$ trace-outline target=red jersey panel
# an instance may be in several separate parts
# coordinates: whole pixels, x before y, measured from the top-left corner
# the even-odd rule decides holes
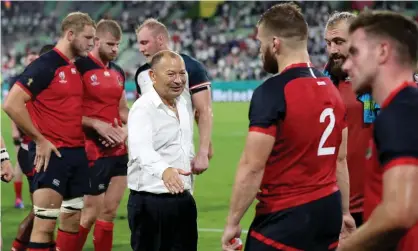
[[[78,59],[75,64],[82,75],[84,85],[83,116],[98,119],[102,121],[114,124],[115,117],[121,126],[122,124],[119,112],[119,106],[122,95],[124,91],[125,76],[123,70],[111,61],[107,67],[91,55],[87,57]],[[84,130],[86,137],[86,149],[88,160],[93,161],[101,157],[118,156],[127,154],[127,149],[125,143],[111,148],[106,148],[98,141],[99,135],[92,128],[85,128]]]
[[[364,188],[364,174],[367,164],[366,153],[372,133],[371,124],[366,124],[363,118],[364,108],[364,104],[359,100],[352,90],[351,83],[348,81],[341,81],[338,86],[339,91],[347,110],[348,141],[347,158],[347,162],[349,171],[350,189],[350,213],[363,212]]]
[[[336,162],[342,138],[342,130],[346,127],[345,116],[345,107],[337,89],[330,80],[317,70],[305,63],[293,65],[284,70],[281,74],[271,77],[255,90],[251,102],[249,115],[250,121],[250,131],[260,131],[275,137],[275,143],[266,165],[260,191],[257,196],[259,202],[256,209],[258,214],[270,213],[310,202],[332,194],[338,190],[336,179]]]
[[[364,217],[366,221],[381,201],[383,189],[383,176],[386,171],[400,164],[405,164],[418,165],[418,134],[415,132],[418,127],[418,117],[414,115],[418,113],[418,90],[415,83],[406,83],[400,88],[390,95],[388,99],[383,103],[381,111],[374,124],[374,133],[372,164],[368,169],[365,193],[364,212]],[[398,245],[398,251],[409,251],[418,250],[418,222],[414,227],[410,229]]]
[[[30,64],[18,78],[16,84],[18,84],[33,98],[26,105],[34,125],[43,135],[57,147],[84,147],[84,134],[82,128],[82,109],[83,87],[80,75],[75,66],[58,49],[54,49],[42,55],[36,60]]]

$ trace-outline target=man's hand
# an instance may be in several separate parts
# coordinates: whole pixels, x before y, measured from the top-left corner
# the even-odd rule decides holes
[[[98,132],[100,136],[99,141],[106,147],[114,147],[125,142],[127,138],[127,131],[124,127],[120,126],[117,119],[115,117],[114,124],[107,123],[99,120],[95,120],[94,129]]]
[[[9,182],[13,179],[14,175],[13,169],[11,164],[10,160],[3,160],[5,161],[1,162],[1,179],[5,182]]]
[[[127,129],[119,124],[118,120],[115,117],[114,122],[114,128],[116,132],[122,140],[120,143],[124,143],[126,140],[128,136]]]
[[[43,138],[43,139],[36,141],[36,154],[34,162],[35,168],[37,172],[40,172],[42,169],[45,170],[47,169],[51,155],[51,152],[54,152],[57,156],[61,158],[61,155],[57,148],[49,141],[47,139]]]
[[[194,158],[192,161],[191,166],[192,164],[192,170],[193,174],[200,174],[204,172],[208,169],[209,163],[209,161],[208,154],[203,152],[204,153],[199,152]]]
[[[347,213],[343,215],[343,222],[341,230],[339,239],[340,241],[340,243],[344,241],[344,239],[348,238],[356,229],[356,224],[354,219],[351,215],[350,213]]]
[[[113,124],[101,121],[96,119],[94,123],[94,128],[101,137],[102,139],[100,140],[104,146],[108,147],[117,145],[124,141],[123,137],[122,137],[114,127]]]
[[[170,193],[175,194],[182,193],[184,190],[184,184],[180,176],[181,175],[188,176],[192,173],[191,172],[187,172],[181,169],[176,168],[172,168],[170,167],[165,170],[162,175],[162,178],[166,187],[170,192]]]
[[[225,227],[224,232],[222,238],[222,250],[225,251],[230,251],[239,250],[238,247],[239,247],[239,243],[231,243],[231,239],[232,240],[235,238],[240,238],[241,232],[242,229],[241,229],[240,225],[231,225],[227,224]]]

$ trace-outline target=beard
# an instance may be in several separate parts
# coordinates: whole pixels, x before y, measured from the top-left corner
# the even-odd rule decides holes
[[[344,55],[336,53],[332,54],[331,53],[329,60],[329,67],[331,75],[335,77],[339,80],[343,80],[347,78],[347,73],[343,71],[342,66],[346,58]],[[338,59],[341,60],[338,62],[334,61]]]
[[[99,49],[99,55],[102,60],[108,62],[113,61],[116,57],[117,55],[114,56],[110,54],[105,52],[105,51],[100,48]]]
[[[88,52],[82,49],[80,43],[79,44],[76,38],[71,44],[71,50],[74,56],[75,55],[77,57],[86,57],[88,54]]]
[[[263,67],[265,71],[269,73],[274,74],[278,73],[278,63],[276,59],[273,54],[274,53],[271,53],[269,49],[267,49],[263,56]]]

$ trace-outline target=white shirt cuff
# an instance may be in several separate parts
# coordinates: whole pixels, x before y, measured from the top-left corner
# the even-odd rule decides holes
[[[156,178],[162,179],[162,176],[165,170],[171,166],[167,163],[163,161],[158,161],[160,162],[153,163],[150,170],[152,175],[158,177]]]

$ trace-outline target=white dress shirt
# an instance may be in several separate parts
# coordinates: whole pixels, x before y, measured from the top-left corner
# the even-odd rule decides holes
[[[162,174],[166,168],[171,167],[182,169],[187,172],[191,172],[191,167],[190,163],[193,157],[192,132],[190,125],[190,115],[187,108],[187,101],[181,96],[176,99],[176,104],[179,117],[163,103],[157,92],[153,88],[138,99],[133,105],[129,113],[128,120],[128,146],[130,158],[128,165],[128,188],[137,191],[144,191],[157,194],[164,193],[169,193],[162,180]],[[191,190],[191,176],[186,176],[180,175],[184,183],[185,190]]]

